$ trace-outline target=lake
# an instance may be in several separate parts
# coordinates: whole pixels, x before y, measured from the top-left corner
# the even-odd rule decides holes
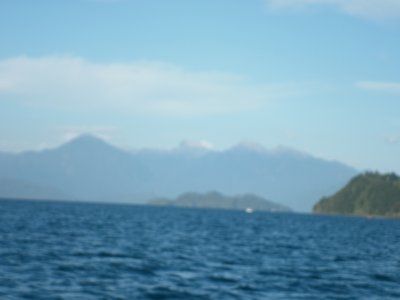
[[[396,220],[349,217],[335,217],[300,214],[255,212],[250,215],[240,211],[206,210],[138,206],[132,205],[0,200],[0,299],[308,299],[400,299],[400,222]]]

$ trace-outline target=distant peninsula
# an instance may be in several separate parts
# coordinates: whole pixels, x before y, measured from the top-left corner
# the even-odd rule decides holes
[[[394,173],[388,174],[383,174],[368,172],[355,177],[342,189],[332,196],[322,198],[313,208],[314,213],[333,214],[341,214],[354,215],[371,216],[400,217],[400,177]]]
[[[186,207],[191,208],[212,208],[217,209],[244,210],[258,211],[281,212],[286,212],[291,210],[286,207],[252,194],[247,194],[235,196],[227,196],[215,191],[203,194],[197,193],[185,193],[172,200],[164,198],[153,199],[148,202],[149,205],[164,206]]]

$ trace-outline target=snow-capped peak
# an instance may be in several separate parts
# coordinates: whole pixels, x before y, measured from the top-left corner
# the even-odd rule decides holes
[[[186,149],[199,150],[208,151],[212,151],[216,148],[209,142],[204,140],[197,141],[189,140],[185,140],[181,142],[179,146],[179,149]]]

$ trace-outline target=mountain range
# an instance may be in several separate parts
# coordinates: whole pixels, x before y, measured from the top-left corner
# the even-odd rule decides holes
[[[334,193],[358,172],[355,169],[339,162],[321,159],[295,150],[284,148],[268,150],[260,146],[241,144],[223,151],[218,151],[197,145],[183,144],[174,150],[147,150],[127,151],[111,145],[103,140],[90,135],[83,135],[56,148],[35,152],[31,151],[20,153],[0,153],[0,197],[17,198],[66,199],[144,203],[150,199],[160,197],[175,197],[186,192],[204,193],[210,191],[216,191],[229,195],[252,193],[268,199],[297,211],[310,211],[313,205],[322,197]]]

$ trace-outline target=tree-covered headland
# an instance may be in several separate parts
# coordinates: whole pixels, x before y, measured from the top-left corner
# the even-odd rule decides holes
[[[374,172],[367,172],[353,178],[346,186],[330,197],[323,197],[313,208],[314,213],[340,214],[347,214],[373,216],[400,217],[400,177],[394,173],[386,174],[381,174]]]

